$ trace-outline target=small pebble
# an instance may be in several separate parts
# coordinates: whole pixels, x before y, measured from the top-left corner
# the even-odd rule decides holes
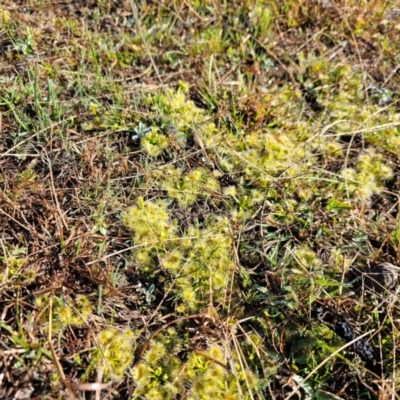
[[[365,286],[369,289],[374,291],[377,293],[381,293],[394,287],[398,279],[398,275],[400,268],[388,262],[384,262],[379,264],[373,265],[370,269],[370,271],[366,273],[365,280]]]

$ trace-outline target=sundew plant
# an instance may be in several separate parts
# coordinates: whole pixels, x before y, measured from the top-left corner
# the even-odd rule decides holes
[[[141,1],[90,1],[65,3],[3,1],[0,7],[0,304],[1,373],[0,398],[179,400],[392,399],[399,393],[399,329],[398,274],[400,263],[400,122],[399,101],[400,15],[397,1],[371,0],[300,1],[287,0],[205,1],[189,0]],[[382,265],[391,265],[391,285],[385,285],[385,274]]]

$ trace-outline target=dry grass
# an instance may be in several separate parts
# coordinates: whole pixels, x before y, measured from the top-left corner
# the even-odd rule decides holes
[[[398,376],[399,318],[398,285],[375,294],[364,283],[371,264],[385,261],[399,265],[400,123],[398,88],[400,5],[397,1],[197,1],[193,0],[147,1],[3,1],[0,7],[0,225],[0,397],[6,399],[87,399],[397,399],[400,385]],[[337,322],[346,322],[352,334],[346,338],[337,330]],[[372,349],[372,359],[363,356],[356,343]]]

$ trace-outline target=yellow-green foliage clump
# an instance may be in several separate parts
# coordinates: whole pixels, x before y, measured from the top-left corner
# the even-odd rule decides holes
[[[339,157],[342,153],[342,146],[336,141],[321,135],[313,135],[308,124],[294,117],[297,112],[299,98],[293,99],[293,91],[291,87],[271,89],[271,93],[264,96],[261,102],[266,108],[270,107],[276,114],[286,116],[277,127],[271,128],[265,126],[259,129],[243,129],[239,127],[232,132],[223,126],[217,127],[205,112],[197,107],[193,102],[186,99],[186,89],[182,83],[177,91],[167,90],[164,94],[152,95],[148,100],[153,109],[162,115],[169,125],[174,126],[176,140],[175,144],[182,147],[188,137],[193,136],[195,140],[207,152],[208,160],[214,162],[214,167],[202,167],[186,172],[181,168],[170,165],[152,170],[152,181],[166,191],[169,197],[177,200],[181,207],[190,206],[196,199],[201,198],[215,203],[221,201],[221,191],[217,178],[227,175],[235,178],[236,184],[223,190],[225,204],[231,215],[236,221],[241,222],[253,215],[257,208],[257,203],[270,196],[277,178],[287,180],[280,185],[288,196],[303,192],[309,196],[315,184],[314,176],[310,172],[310,168],[322,157],[327,160]]]
[[[193,124],[198,124],[205,121],[206,117],[201,109],[196,106],[193,102],[187,99],[188,85],[183,82],[179,82],[179,87],[175,92],[172,88],[167,88],[164,93],[160,93],[150,96],[147,100],[148,103],[157,114],[169,119],[169,121],[176,130],[176,135],[182,145],[189,134]]]
[[[388,117],[385,115],[378,114],[373,121],[375,126],[386,125],[394,124],[391,126],[389,126],[385,129],[380,129],[377,133],[372,127],[370,132],[365,132],[365,137],[367,141],[378,148],[382,148],[396,155],[400,154],[400,114],[394,112]]]
[[[302,145],[294,135],[290,136],[285,132],[277,132],[271,133],[264,131],[255,131],[248,134],[242,133],[238,135],[231,133],[225,133],[224,140],[219,146],[218,151],[218,156],[220,160],[220,165],[226,174],[241,173],[244,179],[244,184],[251,184],[256,187],[263,189],[267,189],[274,177],[285,171],[287,175],[294,176],[301,174],[308,163],[300,163],[300,160],[307,158],[311,162],[313,157],[309,146]],[[216,146],[220,139],[213,134],[209,135],[207,131],[204,131],[206,145],[212,147]]]
[[[185,174],[180,169],[173,166],[168,166],[164,169],[154,171],[153,176],[158,180],[161,187],[166,190],[169,197],[177,200],[181,207],[187,207],[194,203],[196,199],[211,199],[218,196],[220,190],[219,183],[210,171],[202,167],[197,168]]]
[[[300,267],[304,270],[311,271],[319,267],[321,263],[314,251],[311,250],[308,246],[304,245],[303,245],[294,250],[294,255],[296,260]]]
[[[79,295],[73,300],[67,300],[56,297],[53,300],[51,310],[50,309],[49,299],[48,295],[40,295],[35,300],[35,304],[39,311],[39,314],[44,327],[48,328],[48,325],[51,311],[51,316],[52,331],[59,331],[65,328],[69,325],[78,326],[82,326],[87,320],[92,311],[92,306],[88,298],[83,295]]]
[[[258,384],[258,380],[252,371],[242,371],[239,365],[235,364],[236,374],[231,373],[225,366],[227,360],[221,346],[211,345],[208,350],[200,352],[189,352],[186,358],[182,352],[184,345],[183,339],[173,328],[169,328],[165,333],[160,333],[151,341],[150,345],[141,362],[132,369],[132,376],[136,385],[132,400],[140,399],[153,400],[157,399],[162,400],[174,399],[178,395],[186,393],[186,398],[191,400],[210,399],[239,399],[239,386],[243,386],[242,391],[248,395],[242,398],[250,398],[249,390],[255,389]]]
[[[24,265],[25,264],[24,259],[18,258],[14,256],[12,256],[5,259],[4,257],[0,257],[0,261],[2,261],[2,269],[6,270],[5,272],[1,272],[0,275],[0,279],[2,280],[6,278],[6,277],[15,276],[21,269]]]
[[[93,116],[81,124],[81,128],[85,131],[91,131],[98,130],[102,131],[107,130],[113,130],[113,131],[126,128],[127,123],[126,119],[129,119],[130,115],[124,115],[124,113],[119,110],[117,111],[112,109],[108,110],[102,107],[99,103],[94,103],[92,102],[87,105],[88,112]]]
[[[253,215],[257,208],[260,202],[264,201],[265,195],[261,190],[255,189],[247,189],[242,186],[231,185],[223,189],[225,207],[229,211],[231,216],[233,220],[238,222],[242,222]]]
[[[182,362],[176,354],[183,349],[183,339],[173,328],[169,328],[163,333],[158,334],[151,342],[149,347],[139,364],[134,367],[132,371],[132,376],[136,386],[132,399],[169,399],[182,392],[183,388],[182,369]]]
[[[196,106],[193,101],[187,100],[188,86],[185,82],[180,82],[176,91],[168,87],[163,93],[158,93],[154,95],[149,95],[146,100],[147,105],[151,108],[154,114],[154,118],[158,119],[162,116],[163,125],[168,127],[172,133],[167,137],[156,130],[152,130],[150,134],[146,135],[141,141],[143,149],[150,154],[153,149],[148,144],[149,140],[155,142],[155,149],[163,150],[168,147],[173,143],[175,147],[184,147],[188,138],[193,136],[193,132],[198,132],[200,125],[205,129],[216,131],[215,125],[209,121],[209,116],[201,109]],[[160,152],[156,151],[158,156]]]
[[[15,248],[11,250],[9,255],[0,256],[0,282],[14,282],[19,284],[22,283],[32,283],[35,279],[35,270],[26,266],[26,260],[25,256],[26,250],[25,248]]]
[[[0,9],[0,21],[4,26],[8,25],[11,20],[10,12],[1,8]]]
[[[322,264],[316,253],[305,244],[304,244],[294,249],[293,253],[294,259],[294,266],[290,269],[291,273],[287,278],[287,284],[286,288],[287,292],[285,298],[289,307],[293,307],[297,304],[298,300],[296,292],[291,289],[291,286],[298,287],[304,286],[309,287],[315,284],[315,282],[323,278]]]
[[[171,287],[171,282],[176,291],[175,296],[178,313],[187,310],[198,310],[206,306],[211,298],[216,302],[220,301],[229,286],[235,267],[233,260],[229,221],[225,218],[217,217],[207,219],[202,228],[191,226],[184,232],[178,234],[175,223],[169,218],[165,203],[149,201],[138,198],[135,206],[123,214],[122,220],[125,226],[133,231],[135,243],[142,246],[134,254],[137,263],[141,270],[155,270],[160,263],[163,268],[173,279],[168,279],[165,284],[167,289]]]
[[[286,118],[279,121],[274,128],[266,126],[259,128],[239,128],[234,131],[218,128],[212,123],[203,124],[198,132],[201,142],[215,161],[222,173],[234,177],[237,182],[236,186],[238,190],[245,190],[250,188],[265,192],[264,198],[268,198],[271,188],[277,185],[285,190],[287,197],[315,186],[315,174],[311,174],[310,170],[317,163],[319,158],[330,159],[339,157],[342,153],[342,146],[335,140],[312,132],[309,125],[295,117],[298,101],[290,86],[278,89],[271,88],[271,94],[266,95],[260,101],[266,108],[270,108],[270,112]],[[253,192],[246,193],[249,204],[253,202]],[[247,216],[243,211],[239,215],[239,220],[251,216],[250,211]],[[247,207],[241,206],[242,211]],[[255,198],[259,197],[255,191]]]
[[[137,244],[155,246],[167,239],[173,238],[176,228],[170,219],[166,208],[166,204],[160,200],[155,202],[149,201],[144,201],[142,197],[139,197],[136,201],[134,206],[124,213],[122,215],[122,223],[128,228],[135,233],[134,239]]]
[[[112,328],[100,332],[97,336],[97,341],[99,348],[98,358],[100,363],[103,367],[103,372],[106,376],[116,380],[121,379],[124,373],[131,364],[133,360],[134,347],[133,344],[134,334],[129,328],[122,331]]]
[[[205,307],[212,299],[214,303],[222,302],[230,286],[235,268],[233,260],[229,221],[225,218],[209,219],[205,228],[201,229],[194,227],[189,228],[187,234],[176,248],[166,252],[161,259],[164,268],[175,277],[174,286],[177,290],[177,311],[182,312],[199,310]],[[175,258],[174,263],[169,263],[171,255]]]
[[[362,74],[351,69],[351,67],[342,63],[328,62],[323,58],[317,59],[312,54],[304,63],[303,68],[307,68],[309,85],[313,85],[312,81],[319,82],[318,90],[321,104],[329,114],[338,132],[343,133],[351,133],[361,128],[363,136],[367,143],[398,155],[400,151],[400,134],[399,125],[400,116],[396,109],[388,109],[385,101],[381,104],[383,97],[387,91],[380,89],[378,95],[371,94],[368,102],[366,101]]]
[[[203,167],[199,167],[185,174],[182,170],[173,166],[168,166],[154,171],[153,176],[162,189],[166,190],[169,198],[176,199],[181,208],[186,208],[190,206],[198,199],[206,200],[214,204],[218,204],[223,201],[226,208],[234,219],[238,221],[242,221],[252,215],[255,211],[258,203],[265,199],[262,191],[255,189],[247,189],[240,185],[236,186],[232,185],[225,188],[221,191],[220,185],[217,179],[222,174],[218,171],[211,172],[207,169]]]
[[[156,127],[152,127],[150,132],[148,133],[142,138],[141,143],[142,148],[151,156],[156,157],[165,149],[168,147],[168,141],[166,137],[158,132],[158,130]]]
[[[331,257],[330,255],[329,265],[331,265],[332,271],[337,272],[342,272],[343,270],[347,271],[351,264],[351,260],[350,257],[345,254],[342,249],[338,248],[333,248],[331,251]]]
[[[324,126],[318,131],[312,130],[308,123],[298,118],[301,93],[289,84],[278,88],[272,87],[259,102],[275,120],[272,127],[265,125],[260,128],[252,128],[237,126],[235,130],[229,130],[222,125],[217,128],[204,111],[199,109],[192,101],[187,100],[187,88],[182,82],[176,91],[169,89],[163,94],[152,95],[148,100],[153,109],[174,127],[178,145],[183,145],[189,136],[193,136],[214,163],[215,169],[197,168],[186,173],[181,167],[169,166],[152,171],[152,179],[160,188],[165,189],[169,198],[176,199],[181,207],[186,208],[199,198],[214,202],[223,201],[232,218],[241,223],[253,215],[260,200],[275,198],[275,187],[285,191],[285,207],[294,195],[306,201],[318,192],[320,196],[330,195],[337,189],[330,175],[329,180],[312,170],[322,158],[326,163],[343,155],[343,144],[331,135],[324,135]],[[362,77],[350,69],[311,54],[306,58],[302,56],[301,68],[307,77],[304,85],[312,91],[316,81],[325,84],[318,92],[318,100],[322,106],[327,108],[339,123],[334,124],[334,128],[340,132],[350,132],[360,126],[364,127],[382,123],[378,105],[369,103],[365,105],[360,90]],[[380,159],[378,154],[366,156],[369,160],[360,161],[355,169],[346,169],[343,173],[348,191],[339,190],[340,194],[354,193],[357,197],[365,199],[381,190],[383,181],[391,176],[391,171]],[[384,131],[385,135],[366,134],[366,139],[393,152],[399,146],[398,133],[395,127]],[[225,174],[235,178],[235,184],[221,190],[217,178]],[[271,212],[279,218],[280,212],[287,223],[291,216],[283,211],[273,210],[280,205],[271,204]],[[374,164],[369,171],[363,167],[369,163]],[[393,122],[398,121],[398,116],[393,115]]]
[[[391,168],[382,161],[382,155],[377,153],[373,148],[369,148],[365,153],[360,155],[356,164],[355,168],[347,168],[342,171],[342,176],[345,182],[345,187],[349,194],[353,195],[357,198],[368,200],[374,193],[378,193],[382,191],[384,187],[383,182],[393,177],[393,172]]]

